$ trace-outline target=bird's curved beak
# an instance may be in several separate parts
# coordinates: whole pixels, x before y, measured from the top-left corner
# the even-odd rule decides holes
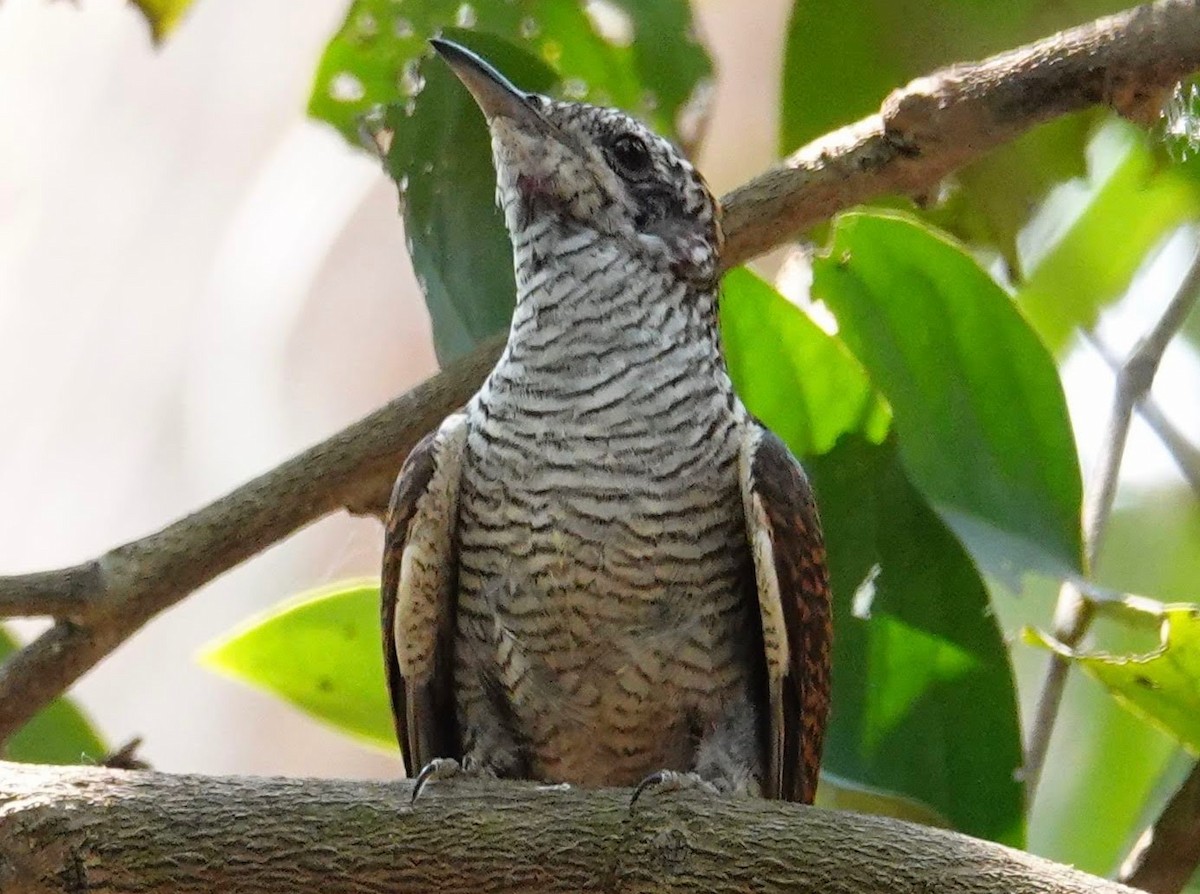
[[[441,38],[432,38],[430,43],[470,92],[489,122],[498,117],[506,117],[523,123],[541,118],[529,102],[529,95],[517,88],[491,65],[475,53],[452,41]]]

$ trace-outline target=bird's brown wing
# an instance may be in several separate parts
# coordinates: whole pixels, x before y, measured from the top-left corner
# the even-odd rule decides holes
[[[754,564],[766,663],[769,706],[764,726],[768,730],[766,796],[811,803],[815,793],[829,704],[832,617],[825,547],[814,497],[802,467],[776,435],[753,423],[743,444],[740,466],[743,500]]]
[[[386,672],[395,725],[407,773],[411,778],[433,757],[458,757],[458,741],[451,684],[451,647],[454,625],[457,578],[456,533],[458,493],[467,429],[464,415],[450,416],[439,429],[423,438],[408,456],[395,483],[386,520],[381,587],[382,630]]]

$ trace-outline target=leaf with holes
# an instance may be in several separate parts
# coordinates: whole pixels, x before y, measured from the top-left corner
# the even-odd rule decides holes
[[[1118,702],[1132,712],[1169,733],[1195,753],[1200,753],[1200,606],[1188,604],[1167,604],[1156,613],[1161,617],[1160,647],[1152,651],[1138,654],[1113,654],[1075,650],[1045,635],[1030,629],[1025,630],[1025,641],[1053,651],[1079,665],[1103,684]]]
[[[470,3],[455,0],[354,0],[341,27],[326,48],[317,73],[309,107],[310,114],[337,127],[349,141],[357,143],[357,118],[376,106],[400,103],[419,95],[431,68],[427,40],[443,33],[460,37],[480,34],[509,43],[542,60],[556,72],[567,97],[620,107],[641,117],[661,133],[688,143],[697,140],[704,125],[712,71],[711,61],[696,35],[689,4],[683,0],[593,0],[565,3],[558,0]],[[544,89],[525,82],[500,66],[508,77],[524,89]]]
[[[515,296],[510,245],[493,203],[495,186],[488,135],[478,108],[442,62],[427,55],[427,38],[441,33],[481,53],[522,89],[547,92],[618,106],[641,116],[659,131],[693,146],[704,128],[712,64],[694,36],[690,8],[684,0],[661,2],[598,0],[580,4],[546,0],[477,4],[428,0],[397,5],[388,0],[357,0],[324,55],[310,102],[310,113],[333,124],[356,144],[358,118],[381,104],[389,107],[384,122],[392,139],[386,167],[401,189],[410,254],[431,315],[438,358],[447,363],[508,324]]]

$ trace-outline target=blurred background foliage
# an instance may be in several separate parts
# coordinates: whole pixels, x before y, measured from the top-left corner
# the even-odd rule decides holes
[[[1200,200],[1188,92],[1158,128],[1147,131],[1098,110],[1050,122],[966,168],[926,196],[889,198],[831,221],[788,250],[725,277],[720,321],[732,375],[747,404],[802,457],[815,483],[825,523],[836,602],[835,697],[821,802],[940,823],[1110,874],[1194,761],[1200,646],[1196,617],[1200,535],[1195,468],[1152,477],[1127,468],[1096,568],[1085,568],[1080,521],[1085,479],[1103,431],[1079,428],[1076,394],[1106,392],[1112,374],[1096,346],[1122,357],[1155,322],[1195,257]],[[628,109],[693,151],[703,139],[717,77],[686,0],[402,0],[353,0],[315,70],[308,112],[366,151],[377,151],[398,189],[409,253],[428,306],[438,358],[446,364],[507,325],[513,298],[510,250],[493,198],[486,129],[466,94],[427,49],[426,38],[442,32],[477,50],[524,87]],[[781,57],[778,154],[874,111],[889,91],[942,65],[986,55],[1122,8],[1120,0],[887,0],[794,0]],[[267,690],[376,748],[393,749],[377,643],[377,585],[358,581],[309,594],[252,620],[205,651],[207,666]],[[1038,797],[1028,804],[1022,773],[1022,746],[1048,659],[1026,627],[1049,629],[1060,583],[1071,578],[1185,607],[1104,613],[1074,657],[1095,676],[1072,673]],[[46,713],[8,753],[17,759],[96,759],[104,748],[78,712],[64,701]],[[1194,313],[1170,348],[1195,410],[1200,410],[1199,321]],[[160,38],[168,35],[187,3],[139,3]]]

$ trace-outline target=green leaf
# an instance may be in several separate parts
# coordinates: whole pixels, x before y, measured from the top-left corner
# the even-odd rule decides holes
[[[1158,726],[1195,752],[1200,754],[1200,605],[1170,604],[1161,607],[1161,642],[1160,647],[1144,654],[1114,654],[1076,650],[1032,629],[1025,630],[1025,641],[1053,651],[1079,665],[1103,684],[1119,703],[1135,714]]]
[[[192,0],[131,0],[141,12],[150,26],[155,42],[161,42],[173,31],[191,4]]]
[[[3,752],[3,759],[30,763],[61,764],[98,763],[107,755],[108,749],[81,710],[69,699],[60,696],[37,714],[8,740]],[[18,648],[18,643],[4,628],[0,627],[0,661]]]
[[[424,65],[428,39],[457,25],[456,39],[467,31],[482,32],[520,47],[555,68],[572,98],[621,107],[640,116],[661,133],[688,141],[696,107],[707,93],[713,66],[696,37],[689,4],[683,0],[608,0],[583,4],[558,0],[521,0],[470,4],[454,0],[354,0],[342,26],[326,48],[317,73],[309,107],[310,114],[336,126],[348,140],[357,144],[357,118],[376,106],[400,102],[420,93],[421,75],[427,78],[432,67]],[[526,89],[543,89],[500,67],[517,84]]]
[[[373,746],[394,751],[396,744],[384,675],[379,616],[379,590],[378,581],[353,581],[339,583],[293,599],[271,610],[202,650],[200,662],[210,669],[276,695],[319,720]]]
[[[1002,0],[966,2],[959,0],[897,0],[888,3],[851,0],[796,0],[788,30],[781,101],[781,152],[789,152],[827,131],[877,111],[887,94],[916,77],[957,62],[978,59],[1128,6],[1124,0]],[[1082,154],[1092,115],[1082,114],[1051,122],[991,152],[956,175],[961,187],[948,206],[933,213],[935,221],[963,238],[995,244],[1009,260],[1015,259],[1014,238],[1029,213],[1052,183],[1083,172]]]
[[[385,121],[394,134],[386,161],[389,173],[399,183],[409,252],[430,313],[438,358],[443,364],[464,354],[484,338],[507,327],[516,296],[511,245],[502,217],[494,205],[495,181],[488,131],[477,105],[445,64],[430,65],[421,94],[406,107],[390,106]],[[553,71],[535,57],[490,35],[448,30],[447,35],[481,53],[525,87],[543,92],[555,81]]]
[[[1016,295],[1021,307],[1042,336],[1056,351],[1062,349],[1077,327],[1092,327],[1100,310],[1125,292],[1152,248],[1176,227],[1200,214],[1200,191],[1195,180],[1173,166],[1162,166],[1149,142],[1150,137],[1133,125],[1112,119],[1097,133],[1088,150],[1088,178],[1069,182],[1055,190],[1022,239],[1024,282]]]
[[[891,414],[876,394],[861,366],[838,339],[823,332],[808,316],[747,268],[736,268],[724,277],[720,305],[721,341],[731,376],[739,395],[753,414],[786,442],[797,457],[828,452],[843,433],[863,433],[870,441],[881,442],[887,431]]]
[[[840,336],[870,374],[873,383],[891,405],[902,458],[909,475],[942,516],[988,565],[1010,575],[1038,566],[1058,575],[1079,571],[1081,563],[1080,509],[1081,479],[1062,389],[1052,357],[1005,293],[960,246],[921,225],[897,215],[855,213],[838,219],[828,253],[814,260],[813,292],[837,315]]]
[[[824,766],[827,771],[871,787],[895,792],[924,803],[963,832],[1019,846],[1023,843],[1023,790],[1015,775],[1022,760],[1017,704],[1007,649],[989,609],[988,593],[972,560],[905,475],[892,439],[879,446],[849,435],[829,454],[805,459],[818,499],[827,541],[835,620],[832,709]]]

